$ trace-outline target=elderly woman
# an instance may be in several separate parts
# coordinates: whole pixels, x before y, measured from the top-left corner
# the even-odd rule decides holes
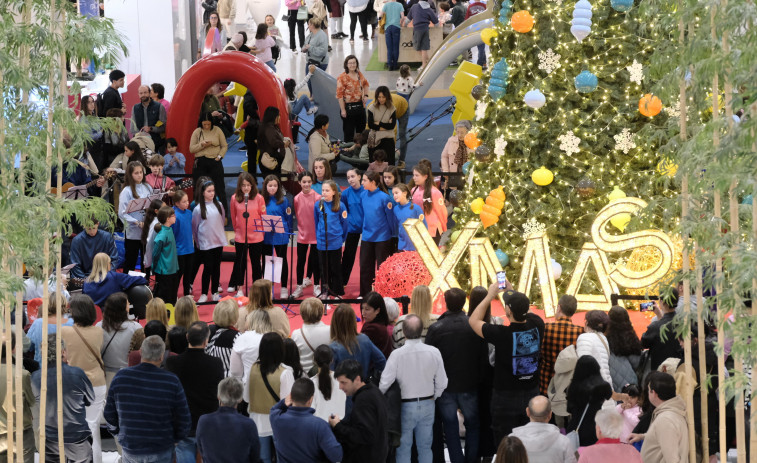
[[[314,366],[314,354],[316,349],[322,345],[327,345],[331,342],[330,333],[330,326],[321,321],[324,314],[324,305],[320,300],[314,297],[311,297],[304,300],[300,306],[300,311],[303,321],[303,326],[299,329],[293,331],[291,337],[298,347],[300,354],[300,360],[302,367],[305,372],[309,372]]]
[[[238,317],[238,303],[233,299],[226,299],[216,304],[213,313],[213,325],[210,326],[210,338],[205,350],[206,354],[219,358],[223,364],[225,377],[230,377],[230,367],[232,351],[235,340],[240,334],[234,327]]]
[[[455,126],[455,134],[448,139],[441,154],[441,166],[442,172],[461,172],[463,164],[467,161],[471,153],[463,141],[465,136],[471,130],[471,123],[467,120],[459,120]]]

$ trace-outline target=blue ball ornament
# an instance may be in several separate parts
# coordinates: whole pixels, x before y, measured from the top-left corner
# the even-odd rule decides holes
[[[753,195],[749,194],[751,195],[746,195],[742,200],[741,204],[744,205],[752,205],[753,203]]]
[[[507,266],[509,263],[509,255],[500,249],[495,250],[495,254],[500,264],[503,268]]]
[[[598,83],[598,79],[596,75],[587,70],[583,70],[575,79],[574,82],[576,90],[580,93],[590,93],[597,89]]]
[[[463,174],[467,176],[470,170],[471,165],[471,161],[468,161],[463,164],[462,169]]]
[[[633,0],[611,0],[611,7],[617,11],[625,13],[629,11],[633,6]]]

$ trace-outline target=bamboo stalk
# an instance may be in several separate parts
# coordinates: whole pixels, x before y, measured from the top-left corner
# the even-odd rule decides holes
[[[757,451],[757,414],[752,409],[750,417],[750,455],[756,455]],[[757,244],[757,201],[752,200],[752,231],[753,243]],[[757,279],[752,279],[752,319],[757,318]],[[752,402],[756,396],[757,398],[757,382],[753,379],[751,382],[752,386],[751,393]],[[755,369],[755,365],[750,365],[753,373]],[[755,147],[755,151],[757,152],[757,147]]]
[[[62,239],[56,243],[57,264],[56,269],[56,290],[62,303],[57,306],[56,321],[56,330],[57,334],[56,339],[56,374],[58,409],[58,439],[60,463],[66,463],[64,444],[62,385],[62,346],[61,339],[62,313],[65,306],[62,296]],[[66,74],[65,52],[61,46],[59,50],[59,101],[68,108],[68,92]],[[65,23],[66,15],[65,9],[61,9],[59,19],[54,5],[57,0],[51,0],[51,17],[56,19],[55,23],[59,25],[59,43],[64,43]],[[60,130],[57,134],[58,145],[57,154],[58,167],[57,172],[59,186],[63,184],[63,138]],[[57,188],[57,201],[62,203],[62,188]],[[61,233],[60,227],[57,231]]]
[[[737,453],[737,463],[746,463],[745,417],[744,416],[745,408],[743,387],[738,387],[735,389],[734,404],[736,423]],[[730,244],[733,248],[737,245],[739,240],[738,235],[739,226],[738,209],[738,201],[736,188],[738,183],[735,177],[729,188],[729,203],[730,229],[733,238]],[[739,372],[744,372],[743,361],[740,355],[734,355],[734,371]],[[739,317],[737,311],[738,307],[733,306],[734,316]],[[737,259],[736,253],[733,255],[733,262]]]
[[[708,407],[707,372],[705,346],[705,333],[703,311],[707,309],[704,307],[702,281],[702,272],[701,259],[698,258],[695,250],[695,269],[697,281],[696,287],[697,315],[697,335],[698,341],[697,343],[698,349],[700,376],[699,380],[700,390],[701,425],[702,447],[702,454],[705,459],[709,456],[709,426]],[[695,248],[696,250],[696,243],[694,243]]]

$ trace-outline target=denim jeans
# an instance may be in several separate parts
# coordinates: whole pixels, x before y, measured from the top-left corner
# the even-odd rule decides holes
[[[385,29],[385,36],[387,51],[387,64],[390,70],[397,68],[398,64],[400,40],[400,28],[396,26],[390,26]]]
[[[477,391],[458,393],[453,393],[445,391],[436,402],[441,415],[444,432],[451,463],[471,463],[478,460],[478,450],[480,431],[478,405],[478,395]],[[465,454],[464,458],[460,442],[457,410],[460,409],[463,415],[466,433],[465,442]]]
[[[264,63],[268,66],[275,72],[277,71],[274,60],[270,60]]]
[[[269,436],[259,437],[260,447],[260,458],[263,463],[271,463],[273,454],[272,450],[273,448],[273,435]]]
[[[401,425],[402,432],[399,449],[397,449],[396,458],[397,463],[410,463],[411,459],[411,450],[413,443],[413,435],[415,435],[415,439],[418,452],[418,463],[432,463],[432,453],[431,448],[433,437],[433,428],[435,409],[435,404],[434,400],[422,400],[424,401],[402,402]]]
[[[174,452],[174,448],[172,447],[158,453],[143,455],[130,455],[124,450],[122,457],[122,463],[163,463],[172,461]]]
[[[477,46],[478,55],[477,58],[477,64],[480,66],[484,66],[486,63],[486,56],[485,49],[486,45],[485,44],[481,44]]]
[[[195,463],[197,450],[196,445],[196,437],[186,437],[177,443],[175,451],[176,453],[176,463]]]
[[[308,96],[304,95],[300,95],[292,104],[292,110],[289,117],[300,115],[299,114],[303,109],[308,110],[314,105]]]

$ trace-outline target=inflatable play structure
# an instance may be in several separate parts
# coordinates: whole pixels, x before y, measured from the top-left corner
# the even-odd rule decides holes
[[[185,154],[187,161],[186,166],[187,172],[191,172],[195,156],[189,151],[189,144],[192,133],[198,126],[202,101],[208,88],[216,82],[225,81],[232,81],[249,88],[258,104],[261,119],[266,107],[275,106],[280,110],[282,122],[288,120],[288,107],[282,83],[267,65],[251,54],[240,52],[225,52],[212,54],[197,61],[181,78],[177,84],[169,115],[171,122],[167,128],[167,136],[177,139],[179,151]],[[281,124],[281,130],[284,136],[291,137],[291,129],[288,124]]]

